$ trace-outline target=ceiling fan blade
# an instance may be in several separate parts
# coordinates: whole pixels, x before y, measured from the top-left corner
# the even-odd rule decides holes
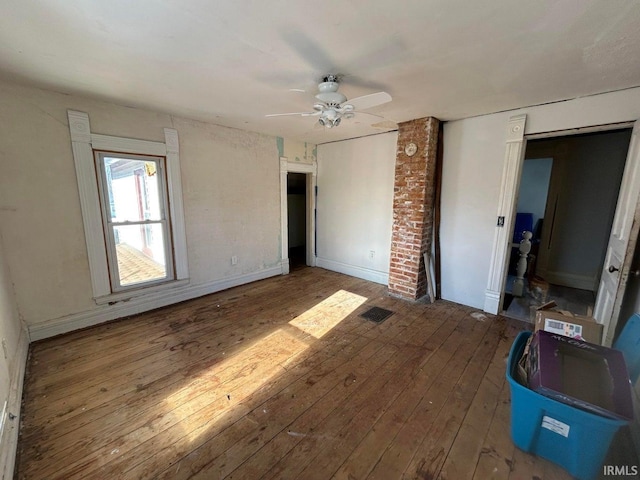
[[[374,107],[391,101],[392,99],[391,95],[386,92],[379,92],[370,94],[354,98],[344,103],[349,104],[353,106],[357,110],[362,110]]]
[[[298,115],[301,116],[309,116],[318,114],[318,112],[296,112],[294,113],[288,113],[270,114],[264,115],[267,117],[288,116]]]

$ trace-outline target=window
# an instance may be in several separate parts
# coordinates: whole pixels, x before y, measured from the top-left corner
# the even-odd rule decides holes
[[[91,132],[88,115],[82,112],[68,111],[69,124],[80,199],[94,300],[99,304],[117,302],[160,290],[188,284],[188,270],[179,158],[179,147],[177,131],[164,128],[165,143],[96,134]]]
[[[164,161],[164,157],[145,157],[128,154],[117,154],[95,151],[95,157],[101,203],[102,217],[112,291],[119,291],[162,282],[173,279],[173,263],[169,221],[167,217],[168,208]]]

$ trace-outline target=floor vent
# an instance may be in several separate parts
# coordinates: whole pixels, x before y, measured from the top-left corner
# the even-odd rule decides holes
[[[382,308],[378,307],[373,307],[368,310],[359,316],[376,323],[380,323],[387,319],[390,316],[395,312]]]

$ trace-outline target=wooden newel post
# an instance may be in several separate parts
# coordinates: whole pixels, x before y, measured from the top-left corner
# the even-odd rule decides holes
[[[531,250],[531,244],[532,232],[528,231],[524,231],[522,235],[523,238],[520,243],[519,250],[519,255],[520,257],[517,264],[517,276],[514,282],[512,293],[515,296],[523,296],[524,290],[524,276],[527,270],[527,261],[528,255]]]

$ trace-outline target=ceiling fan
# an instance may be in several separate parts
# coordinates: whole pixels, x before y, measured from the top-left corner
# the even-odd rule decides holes
[[[392,100],[392,96],[385,92],[379,92],[354,98],[348,101],[345,95],[338,92],[339,84],[339,76],[331,74],[323,77],[322,81],[318,86],[319,93],[314,96],[319,101],[313,104],[314,112],[304,112],[273,114],[265,115],[269,117],[299,115],[304,117],[309,116],[319,116],[318,123],[322,127],[331,128],[338,126],[343,118],[348,119],[353,118],[356,113],[370,115],[382,118],[378,115],[362,112],[360,111],[367,109],[386,103]]]

